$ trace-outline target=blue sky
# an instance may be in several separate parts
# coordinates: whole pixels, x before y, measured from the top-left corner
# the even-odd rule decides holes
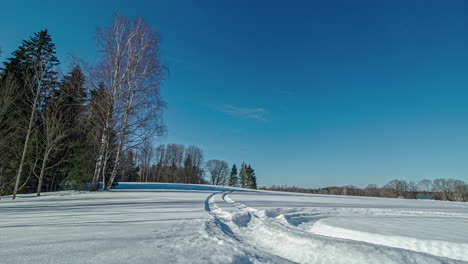
[[[468,15],[468,1],[262,1],[203,1],[133,1],[83,1],[5,1],[0,12],[0,42],[2,61],[25,39],[40,29],[48,29],[57,46],[58,56],[65,65],[71,55],[92,61],[96,53],[94,37],[96,27],[110,25],[113,13],[118,12],[126,16],[140,16],[159,30],[162,40],[162,55],[170,70],[162,90],[169,107],[164,114],[169,133],[161,142],[199,145],[204,151],[206,159],[223,159],[231,163],[249,162],[256,170],[260,186],[280,184],[314,187],[351,184],[362,186],[372,183],[381,185],[394,178],[417,180],[424,178],[453,177],[468,181]]]

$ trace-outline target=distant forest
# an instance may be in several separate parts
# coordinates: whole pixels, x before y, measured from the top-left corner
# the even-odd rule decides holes
[[[121,176],[120,181],[127,182],[157,182],[180,183],[208,184],[257,189],[257,181],[254,169],[249,165],[242,163],[239,172],[235,163],[230,169],[227,162],[223,160],[210,160],[204,162],[203,151],[196,146],[186,146],[179,144],[170,144],[153,147],[146,142],[135,151],[128,151],[130,166],[134,170]]]
[[[96,38],[99,52],[96,56],[99,62],[92,66],[75,58],[67,73],[59,73],[60,62],[56,55],[56,47],[48,30],[39,31],[22,43],[3,64],[0,71],[0,196],[12,194],[14,199],[18,193],[37,193],[67,189],[110,189],[117,181],[153,181],[187,183],[208,183],[256,188],[256,176],[251,166],[243,164],[238,175],[235,165],[230,172],[226,161],[211,160],[204,163],[202,150],[194,146],[185,147],[174,143],[153,148],[154,139],[167,133],[162,118],[165,105],[160,91],[167,69],[161,62],[159,49],[160,39],[157,31],[141,19],[129,19],[116,15],[111,26],[97,30]],[[209,181],[204,180],[206,170],[209,174]]]
[[[395,179],[380,187],[374,184],[370,184],[364,188],[360,188],[351,185],[339,187],[330,187],[314,189],[309,189],[292,186],[276,186],[274,185],[268,188],[260,188],[266,190],[293,192],[318,194],[341,195],[361,196],[410,199],[423,199],[442,200],[468,202],[468,185],[464,182],[460,180],[440,178],[433,180],[424,179],[418,182],[401,180]]]

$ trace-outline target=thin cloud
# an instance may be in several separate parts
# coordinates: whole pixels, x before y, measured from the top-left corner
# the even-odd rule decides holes
[[[219,110],[224,113],[235,116],[240,116],[246,118],[253,119],[261,121],[267,121],[266,116],[269,112],[263,108],[249,108],[239,107],[232,105],[227,104],[220,108]]]
[[[285,95],[289,97],[291,97],[296,96],[296,92],[291,90],[282,90],[281,89],[280,94]]]

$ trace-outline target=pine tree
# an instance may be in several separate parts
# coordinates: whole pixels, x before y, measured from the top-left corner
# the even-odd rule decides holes
[[[4,190],[8,193],[10,192],[9,188],[11,184],[13,176],[12,169],[12,160],[15,159],[16,154],[12,150],[17,148],[17,146],[20,142],[21,136],[19,127],[15,123],[17,122],[15,110],[19,110],[15,104],[18,100],[18,96],[17,92],[18,88],[18,83],[11,76],[7,76],[3,79],[0,79],[0,198]]]
[[[247,179],[246,168],[246,164],[244,163],[242,163],[241,168],[239,174],[239,183],[242,188],[246,188],[247,186]]]
[[[86,79],[79,66],[75,66],[71,72],[63,78],[63,80],[60,85],[60,90],[55,91],[55,97],[56,103],[60,108],[61,112],[65,114],[67,121],[67,127],[79,127],[83,120],[85,115],[87,96],[85,85]],[[76,132],[74,137],[80,137]]]
[[[17,167],[15,186],[13,193],[13,200],[16,196],[26,160],[29,142],[32,134],[40,121],[40,113],[46,109],[47,103],[56,87],[58,74],[54,69],[59,63],[55,55],[55,45],[46,29],[35,34],[28,40],[23,41],[23,44],[13,53],[13,57],[9,59],[4,65],[2,77],[7,75],[14,76],[15,80],[20,84],[18,92],[19,98],[17,103],[18,111],[13,112],[18,116],[14,119],[19,121],[24,120],[23,124],[14,122],[14,126],[21,127],[27,127],[22,132],[23,137],[18,142],[21,149],[19,155],[21,157]]]
[[[255,172],[254,171],[250,165],[248,165],[245,170],[246,172],[247,178],[246,182],[247,188],[253,189],[257,189],[257,185]]]
[[[4,63],[3,73],[14,77],[19,84],[20,90],[18,91],[21,101],[19,107],[23,107],[24,111],[28,114],[29,105],[23,105],[29,101],[37,92],[39,78],[40,79],[42,92],[36,108],[44,108],[48,100],[52,96],[53,90],[57,87],[58,73],[55,69],[59,62],[55,54],[55,45],[52,41],[52,39],[47,30],[43,30],[36,33],[28,40],[23,40],[22,45],[17,50],[12,53],[13,57],[9,58]],[[34,76],[36,71],[40,71],[40,78]],[[29,100],[24,100],[26,98]]]
[[[51,163],[58,165],[54,174],[55,186],[61,185],[63,180],[67,188],[69,184],[78,189],[85,188],[84,184],[90,180],[90,171],[92,174],[92,165],[89,158],[93,155],[91,142],[89,138],[90,131],[87,130],[86,121],[86,110],[87,94],[85,88],[85,77],[79,66],[75,66],[69,74],[65,76],[60,84],[60,89],[56,90],[53,97],[48,107],[54,107],[63,115],[64,129],[69,131],[65,140],[66,143],[59,153],[51,158]]]
[[[12,144],[19,147],[24,144],[25,133],[23,128],[28,126],[28,122],[30,119],[33,97],[37,90],[37,82],[38,78],[34,78],[34,73],[38,68],[43,69],[41,72],[41,84],[42,90],[47,90],[38,99],[34,110],[43,110],[47,95],[55,88],[58,73],[53,70],[60,63],[55,55],[55,45],[47,31],[47,29],[33,34],[35,35],[28,40],[23,40],[21,45],[12,53],[12,57],[7,59],[3,64],[0,74],[0,94],[4,96],[8,89],[14,89],[14,96],[8,99],[10,103],[10,109],[8,109],[8,120],[0,120],[2,128],[11,131],[18,136],[11,140]],[[40,115],[35,114],[33,122],[37,122]],[[17,153],[16,155],[22,155]]]
[[[237,168],[235,164],[234,163],[230,174],[229,181],[229,186],[237,186],[238,183]]]
[[[94,164],[93,160],[89,158],[90,149],[88,144],[84,143],[73,148],[70,158],[65,162],[66,166],[62,170],[66,178],[61,181],[60,185],[65,189],[73,189],[82,190],[87,189],[86,184],[90,182],[93,174]]]

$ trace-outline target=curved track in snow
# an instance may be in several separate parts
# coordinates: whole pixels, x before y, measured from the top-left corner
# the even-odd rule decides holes
[[[463,263],[468,260],[466,244],[434,240],[425,241],[417,238],[389,236],[362,232],[346,229],[325,224],[327,219],[372,216],[377,220],[390,216],[424,215],[426,212],[393,210],[366,208],[341,208],[323,207],[305,210],[293,209],[286,213],[276,210],[259,210],[245,205],[232,199],[230,195],[232,191],[214,193],[208,197],[205,203],[206,211],[211,215],[211,220],[207,222],[206,231],[211,234],[217,234],[218,239],[225,241],[234,241],[247,252],[255,252],[250,260],[254,262],[267,262],[268,258],[261,259],[254,257],[267,253],[270,259],[275,256],[298,263]]]

